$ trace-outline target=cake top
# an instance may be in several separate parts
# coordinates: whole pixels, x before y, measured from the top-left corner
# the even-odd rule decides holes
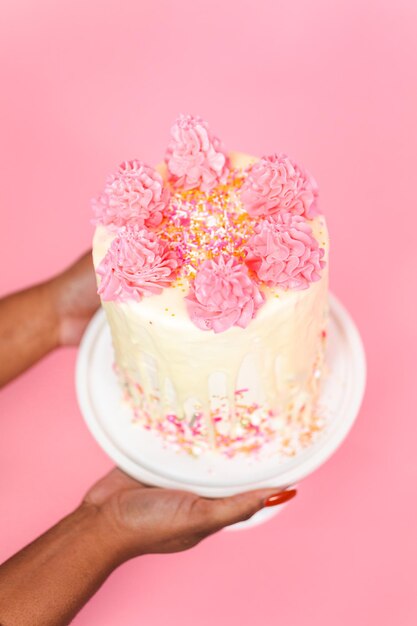
[[[284,290],[307,289],[311,283],[320,279],[324,252],[313,234],[312,221],[319,214],[317,185],[311,175],[283,153],[267,156],[242,168],[233,166],[219,139],[212,134],[206,122],[197,116],[180,116],[172,128],[164,165],[157,170],[136,159],[122,163],[114,174],[108,177],[102,194],[93,201],[95,221],[110,230],[113,236],[109,249],[96,270],[101,279],[98,291],[104,301],[139,301],[143,298],[160,294],[164,288],[179,284],[188,288],[185,299],[189,316],[199,329],[222,332],[233,326],[245,328],[265,301],[265,288],[272,287]]]

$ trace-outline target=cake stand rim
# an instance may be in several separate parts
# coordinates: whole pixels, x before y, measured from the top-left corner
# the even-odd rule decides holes
[[[188,483],[161,475],[134,461],[117,447],[101,426],[97,419],[90,400],[90,391],[88,385],[88,368],[90,360],[89,356],[94,348],[94,341],[103,323],[104,311],[100,308],[92,318],[81,340],[76,362],[75,377],[77,399],[84,421],[96,441],[118,467],[139,481],[148,484],[154,484],[161,487],[189,490],[207,497],[222,497],[240,492],[269,486],[284,489],[299,482],[315,471],[333,455],[348,435],[359,414],[366,386],[366,357],[361,336],[349,312],[334,294],[330,292],[329,297],[330,312],[342,326],[349,339],[349,345],[355,361],[355,378],[354,393],[350,400],[349,419],[341,420],[338,428],[325,439],[323,435],[319,440],[320,446],[298,464],[283,472],[278,472],[276,476],[236,486],[203,485],[192,481]]]

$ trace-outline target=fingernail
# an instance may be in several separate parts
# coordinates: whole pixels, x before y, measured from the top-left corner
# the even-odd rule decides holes
[[[279,505],[290,500],[296,495],[297,491],[294,489],[290,490],[284,491],[272,495],[265,500],[264,505],[266,507]]]

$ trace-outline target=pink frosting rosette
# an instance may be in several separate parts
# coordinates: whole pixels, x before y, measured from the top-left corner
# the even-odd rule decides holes
[[[310,283],[320,279],[320,271],[325,265],[323,259],[324,249],[320,248],[312,233],[312,229],[304,218],[287,212],[282,212],[274,219],[262,220],[255,228],[255,232],[246,244],[247,255],[245,260],[248,267],[255,272],[259,280],[270,286],[279,286],[283,288],[299,290],[307,288]]]
[[[206,121],[197,116],[187,115],[181,115],[171,129],[171,139],[168,145],[166,156],[166,161],[171,181],[175,187],[186,189],[194,189],[198,188],[203,191],[209,191],[225,178],[227,171],[227,158],[221,146],[220,140],[212,134]]]
[[[318,213],[317,204],[318,188],[314,178],[285,154],[275,154],[263,158],[252,166],[241,188],[241,198],[249,214],[255,217],[262,216],[272,216],[283,210],[291,211],[294,215],[302,215],[308,218],[314,218]]]
[[[141,300],[143,296],[149,296],[161,293],[163,288],[169,286],[175,277],[178,266],[178,259],[166,242],[162,241],[151,231],[137,226],[127,226],[119,231],[118,235],[113,240],[104,258],[97,268],[97,273],[101,278],[98,293],[104,301],[112,301]]]
[[[212,330],[216,333],[222,332],[233,326],[246,327],[264,301],[264,297],[257,285],[250,277],[246,266],[233,257],[227,257],[222,255],[212,260],[205,260],[198,270],[189,292],[185,299],[190,317],[194,324],[202,330]]]
[[[169,203],[170,195],[169,189],[164,187],[163,180],[159,173],[151,167],[135,159],[130,161],[125,161],[119,166],[116,173],[108,177],[103,193],[97,198],[93,200],[93,209],[98,223],[120,227],[134,223],[140,226],[154,227],[160,224],[163,218],[164,211]]]

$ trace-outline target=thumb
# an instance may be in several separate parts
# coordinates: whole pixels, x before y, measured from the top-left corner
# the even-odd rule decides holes
[[[215,532],[226,526],[248,519],[258,511],[267,506],[279,505],[292,499],[297,493],[295,489],[280,491],[276,489],[260,489],[234,495],[230,497],[208,500],[207,513],[206,521],[211,529],[207,528],[208,532]]]

